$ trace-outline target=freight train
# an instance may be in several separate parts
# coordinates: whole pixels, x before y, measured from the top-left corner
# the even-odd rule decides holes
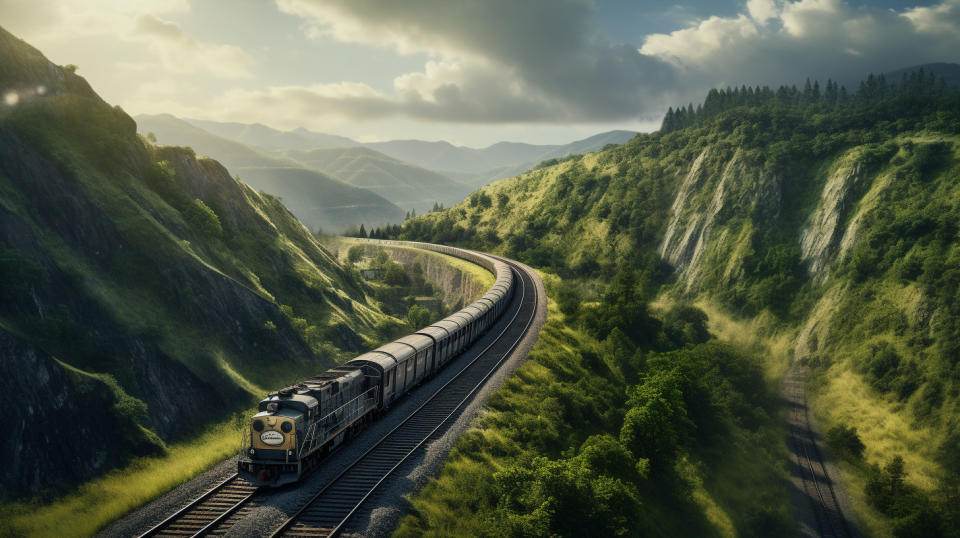
[[[484,296],[453,314],[412,334],[363,354],[341,365],[268,395],[260,403],[250,425],[249,446],[238,460],[238,474],[258,485],[276,487],[297,481],[324,456],[420,383],[437,372],[490,328],[509,305],[516,286],[513,270],[505,263],[483,254],[456,248],[423,243],[371,240],[371,243],[415,247],[461,258],[481,266],[497,275],[494,285]]]

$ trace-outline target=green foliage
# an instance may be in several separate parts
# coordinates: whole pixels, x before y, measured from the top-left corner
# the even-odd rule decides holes
[[[396,534],[523,536],[644,535],[704,535],[710,527],[690,498],[690,485],[679,469],[683,460],[705,461],[704,470],[728,454],[722,447],[736,435],[770,426],[769,414],[776,401],[767,393],[758,362],[724,345],[697,342],[705,336],[704,314],[686,305],[667,312],[676,342],[675,348],[662,332],[649,339],[639,337],[664,325],[647,312],[634,271],[623,270],[602,294],[600,305],[589,307],[583,321],[567,318],[567,323],[606,327],[606,332],[581,333],[559,322],[552,314],[527,362],[490,401],[491,412],[458,442],[439,482],[414,501],[417,514],[404,520]],[[756,528],[791,529],[780,508],[773,509],[756,504],[731,506],[736,521],[747,534]],[[766,487],[779,488],[773,506],[783,506],[787,498],[784,483],[765,474]],[[644,306],[633,310],[631,300]],[[746,515],[764,513],[762,519]]]
[[[0,246],[0,281],[2,285],[0,289],[0,299],[10,300],[29,289],[43,284],[47,279],[46,269],[41,265],[17,249],[4,249]]]
[[[193,229],[207,236],[214,237],[220,237],[223,233],[223,229],[218,215],[208,206],[203,201],[198,198],[193,200],[184,213],[184,218]]]
[[[348,253],[348,260],[351,264],[355,264],[361,261],[365,253],[365,245],[354,245],[349,248]]]
[[[433,315],[427,308],[419,305],[412,305],[407,314],[407,319],[410,326],[416,330],[429,325]]]
[[[587,439],[576,457],[558,460],[539,457],[519,463],[494,474],[496,492],[500,500],[500,511],[489,531],[489,536],[584,536],[588,535],[619,536],[630,534],[634,523],[640,514],[640,493],[630,478],[636,480],[635,463],[629,453],[612,437],[600,435]]]
[[[668,372],[657,372],[640,385],[628,389],[627,410],[620,433],[620,440],[636,457],[650,460],[653,469],[663,473],[671,470],[682,447],[688,443],[695,426],[688,417],[685,403],[677,379]]]
[[[856,428],[843,424],[838,424],[827,431],[825,438],[828,445],[836,454],[843,458],[853,461],[858,461],[863,457],[863,453],[866,448],[859,436]]]

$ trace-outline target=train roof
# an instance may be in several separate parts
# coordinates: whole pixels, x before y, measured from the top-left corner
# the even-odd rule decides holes
[[[452,320],[448,318],[445,318],[436,322],[432,326],[436,327],[440,327],[448,330],[449,334],[452,334],[458,330],[462,327],[462,322],[459,320]]]
[[[375,351],[383,353],[391,356],[398,361],[402,362],[414,355],[416,351],[415,348],[408,344],[397,342],[389,343],[377,348]]]
[[[406,344],[413,346],[418,352],[428,348],[434,344],[433,339],[425,335],[415,333],[399,339],[394,342]]]
[[[445,338],[450,334],[448,330],[441,326],[434,324],[417,331],[417,334],[427,335],[431,337],[436,340],[439,340]]]
[[[392,356],[382,352],[372,351],[363,354],[348,362],[344,365],[357,365],[359,366],[368,363],[372,363],[378,365],[386,373],[396,366],[397,362]]]

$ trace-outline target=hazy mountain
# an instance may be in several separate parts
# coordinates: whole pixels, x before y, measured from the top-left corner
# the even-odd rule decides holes
[[[931,74],[938,78],[942,77],[949,86],[956,88],[960,88],[960,64],[939,62],[941,63],[929,63],[901,69],[884,73],[885,78],[889,81],[894,82],[900,82],[904,74],[912,73],[922,69],[928,76]]]
[[[485,178],[494,169],[523,171],[544,159],[562,156],[570,154],[596,151],[608,144],[622,144],[637,134],[630,131],[610,131],[564,145],[539,145],[509,142],[501,142],[479,149],[453,145],[447,142],[431,142],[416,140],[398,140],[365,144],[367,146],[395,158],[434,170],[472,173]]]
[[[339,232],[349,226],[363,223],[368,226],[401,221],[405,211],[386,199],[370,191],[352,186],[315,170],[309,169],[295,161],[267,154],[235,141],[216,135],[170,115],[142,115],[136,117],[139,131],[143,134],[153,133],[159,143],[188,146],[201,154],[213,157],[225,164],[230,171],[255,188],[280,197],[295,215],[311,229],[322,228],[328,231]]]
[[[353,186],[363,188],[378,194],[404,209],[415,208],[419,213],[431,209],[436,201],[448,206],[461,201],[470,192],[470,188],[441,174],[397,160],[365,147],[347,148],[325,148],[306,151],[289,150],[278,154],[314,169],[329,174]]]
[[[191,119],[184,120],[211,133],[238,141],[255,148],[270,150],[308,150],[323,147],[354,147],[361,144],[351,139],[340,136],[313,132],[303,128],[298,128],[291,131],[280,131],[261,124],[247,124],[228,122],[219,122]]]
[[[11,464],[0,467],[0,497],[28,498],[41,491],[49,495],[137,456],[164,452],[164,441],[179,440],[250,406],[267,388],[332,365],[338,357],[359,351],[366,341],[383,338],[376,326],[389,320],[378,308],[367,304],[367,291],[278,200],[234,179],[218,161],[198,157],[187,148],[154,146],[137,135],[135,122],[118,107],[107,105],[74,70],[57,67],[28,45],[0,28],[0,88],[47,88],[45,93],[22,92],[19,102],[0,111],[0,390],[16,402],[6,407],[6,432],[0,439],[0,455]],[[263,160],[225,144],[230,157],[252,165]],[[358,198],[365,192],[332,181]],[[296,196],[315,196],[315,189]]]
[[[609,144],[623,144],[637,134],[631,131],[614,130],[562,145],[541,145],[511,142],[501,142],[480,149],[454,145],[444,141],[401,140],[367,143],[360,143],[348,138],[314,132],[301,128],[284,132],[258,124],[224,123],[192,119],[187,121],[209,132],[259,148],[274,150],[306,150],[323,148],[363,146],[405,163],[433,171],[468,185],[468,191],[497,179],[509,177],[525,171],[545,159],[561,157],[571,154],[597,151]],[[376,184],[381,180],[371,177],[354,184],[367,183]],[[330,170],[316,168],[326,173],[338,175]]]

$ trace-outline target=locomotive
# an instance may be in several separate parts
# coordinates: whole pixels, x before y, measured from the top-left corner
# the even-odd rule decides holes
[[[268,395],[258,405],[258,413],[251,419],[248,450],[238,460],[238,474],[258,485],[276,487],[297,481],[324,456],[428,377],[436,373],[492,326],[509,304],[515,288],[514,273],[507,264],[483,254],[451,247],[413,242],[369,240],[373,243],[414,247],[458,257],[482,266],[496,275],[494,286],[481,298],[451,315],[412,334],[363,354],[343,364]]]

